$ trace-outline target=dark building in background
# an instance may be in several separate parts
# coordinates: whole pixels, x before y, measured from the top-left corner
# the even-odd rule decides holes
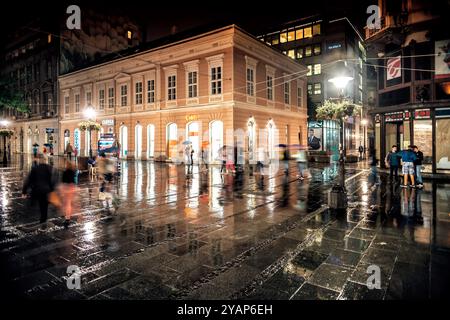
[[[125,17],[104,14],[100,15],[91,10],[82,10],[81,21],[81,30],[68,30],[65,23],[66,17],[63,10],[60,17],[48,19],[37,19],[19,28],[10,34],[1,53],[0,77],[14,83],[13,89],[22,94],[29,107],[30,112],[24,113],[5,109],[1,117],[11,120],[11,127],[15,132],[10,141],[11,152],[24,153],[31,153],[34,144],[38,144],[41,152],[45,146],[49,149],[54,147],[57,154],[60,107],[60,100],[58,96],[58,75],[63,74],[95,62],[103,57],[139,44],[142,40],[139,26],[130,19]]]
[[[366,86],[366,53],[364,41],[361,35],[351,22],[346,18],[331,19],[317,15],[284,24],[275,31],[269,32],[258,38],[281,51],[290,57],[307,66],[308,70],[307,78],[308,84],[308,128],[314,130],[314,135],[320,139],[320,150],[330,151],[337,155],[340,141],[339,128],[338,122],[330,120],[320,121],[316,119],[316,107],[324,103],[326,99],[339,97],[339,93],[335,86],[327,80],[336,76],[334,72],[337,60],[346,60],[346,66],[353,78],[345,89],[344,95],[349,98],[355,103],[363,106],[363,114],[359,117],[350,117],[345,125],[346,131],[346,147],[348,153],[355,153],[360,145],[365,145],[365,131],[362,127],[361,120],[364,116],[367,105]]]
[[[380,0],[378,4],[381,10],[381,29],[366,29],[366,40],[372,61],[377,71],[377,84],[376,107],[370,111],[374,122],[376,155],[383,167],[385,155],[393,144],[403,149],[411,144],[419,147],[424,152],[424,172],[443,173],[450,173],[450,149],[447,144],[450,139],[450,37],[448,29],[448,4],[444,1],[431,2],[422,0],[394,1]]]

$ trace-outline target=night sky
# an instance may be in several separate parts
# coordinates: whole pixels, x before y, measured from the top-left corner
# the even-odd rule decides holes
[[[235,23],[251,33],[258,34],[272,29],[281,23],[289,21],[319,13],[336,17],[346,16],[361,29],[367,18],[366,9],[368,5],[375,4],[377,0],[348,1],[350,0],[334,1],[315,0],[311,1],[274,1],[271,6],[262,1],[238,1],[202,2],[186,1],[179,4],[179,1],[164,5],[155,6],[155,0],[147,1],[128,0],[124,1],[63,1],[57,4],[53,1],[34,1],[22,2],[16,1],[8,4],[8,9],[0,12],[1,41],[5,41],[12,30],[20,26],[26,25],[35,18],[39,18],[46,22],[50,22],[67,17],[65,10],[69,4],[78,4],[81,9],[90,8],[103,12],[125,14],[137,20],[146,32],[145,36],[147,40],[153,40],[169,34],[174,30],[181,31],[207,24],[216,24]]]

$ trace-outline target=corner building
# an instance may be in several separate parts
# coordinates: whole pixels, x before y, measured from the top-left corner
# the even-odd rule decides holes
[[[61,121],[60,151],[64,149],[69,141],[79,154],[87,156],[89,152],[89,132],[79,131],[78,124],[86,119],[83,110],[91,105],[96,111],[96,121],[102,124],[101,132],[91,132],[92,146],[94,151],[101,133],[113,133],[121,146],[120,158],[169,161],[181,155],[184,141],[191,141],[196,157],[203,146],[208,152],[209,161],[217,159],[219,149],[230,141],[226,136],[229,131],[243,130],[245,136],[241,141],[246,159],[255,157],[256,145],[264,145],[273,158],[276,153],[276,143],[307,145],[306,74],[308,69],[266,45],[236,26],[232,25],[201,34],[184,38],[164,45],[148,44],[147,48],[140,48],[137,53],[127,55],[59,77]],[[267,134],[259,135],[259,129],[266,129]]]

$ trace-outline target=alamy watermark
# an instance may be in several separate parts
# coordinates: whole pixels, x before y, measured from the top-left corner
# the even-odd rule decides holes
[[[375,265],[371,265],[367,268],[366,273],[371,275],[366,279],[366,285],[368,289],[372,290],[373,289],[381,289],[381,271],[379,266]]]
[[[81,275],[80,268],[75,265],[71,265],[67,267],[67,274],[68,276],[66,282],[67,288],[71,290],[76,289],[80,289],[81,287]]]
[[[80,30],[81,28],[81,10],[79,6],[77,5],[71,5],[67,7],[66,12],[66,13],[71,15],[66,19],[66,25],[69,30]]]
[[[381,29],[381,24],[380,7],[377,5],[370,5],[369,7],[368,5],[366,12],[367,14],[371,14],[366,21],[366,24],[367,28],[372,30],[375,29]]]

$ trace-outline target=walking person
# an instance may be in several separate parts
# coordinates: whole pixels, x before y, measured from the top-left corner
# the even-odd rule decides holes
[[[385,165],[390,168],[390,173],[389,177],[392,182],[393,178],[396,182],[398,178],[398,176],[399,162],[400,156],[398,152],[397,147],[396,145],[392,145],[391,151],[386,155],[385,160]]]
[[[65,153],[67,156],[69,161],[71,161],[72,155],[73,151],[74,152],[73,148],[70,143],[71,142],[69,142],[66,147],[65,152]]]
[[[33,146],[33,157],[36,158],[37,158],[38,154],[38,146],[39,145],[35,144]]]
[[[219,159],[220,159],[222,164],[221,165],[220,173],[223,174],[223,173],[226,169],[226,161],[227,157],[226,148],[225,145],[219,152]]]
[[[304,174],[307,169],[307,164],[308,162],[306,150],[305,150],[302,148],[300,148],[297,153],[296,156],[297,165],[298,169],[298,173],[297,178],[301,180],[304,180],[305,176],[305,174]]]
[[[284,171],[287,176],[289,172],[289,152],[287,146],[285,146],[283,150],[283,155]]]
[[[39,205],[40,213],[40,221],[41,225],[40,230],[45,230],[46,228],[47,215],[48,215],[49,194],[54,191],[54,184],[52,178],[52,168],[47,164],[45,159],[43,155],[38,155],[39,164],[33,167],[32,168],[23,186],[22,193],[22,197],[26,198],[29,189],[31,189],[31,199],[33,204],[37,201]]]
[[[203,171],[208,171],[207,153],[207,151],[206,150],[202,148],[201,151],[201,161],[203,168],[202,172]]]
[[[408,175],[410,178],[411,182],[410,186],[411,188],[415,188],[415,175],[414,162],[417,158],[417,157],[413,150],[411,144],[410,146],[409,144],[408,149],[401,151],[401,158],[403,163],[402,166],[402,172],[404,176],[404,182],[402,186],[404,188],[408,187]]]
[[[419,188],[423,188],[423,181],[421,173],[423,160],[424,156],[422,150],[421,152],[417,146],[413,146],[413,149],[415,154],[417,158],[414,162],[415,167],[416,179],[417,187]]]
[[[257,162],[256,164],[257,172],[262,178],[263,180],[264,168],[264,167],[267,162],[267,155],[263,147],[259,147],[257,153]]]
[[[363,155],[364,149],[362,145],[360,145],[358,149],[360,156],[360,160],[363,160]]]
[[[76,189],[75,181],[76,177],[76,173],[74,164],[70,161],[67,161],[65,169],[62,176],[62,183],[60,187],[62,196],[62,204],[64,212],[65,218],[64,226],[67,230],[71,217],[72,213],[73,201],[75,195]]]

